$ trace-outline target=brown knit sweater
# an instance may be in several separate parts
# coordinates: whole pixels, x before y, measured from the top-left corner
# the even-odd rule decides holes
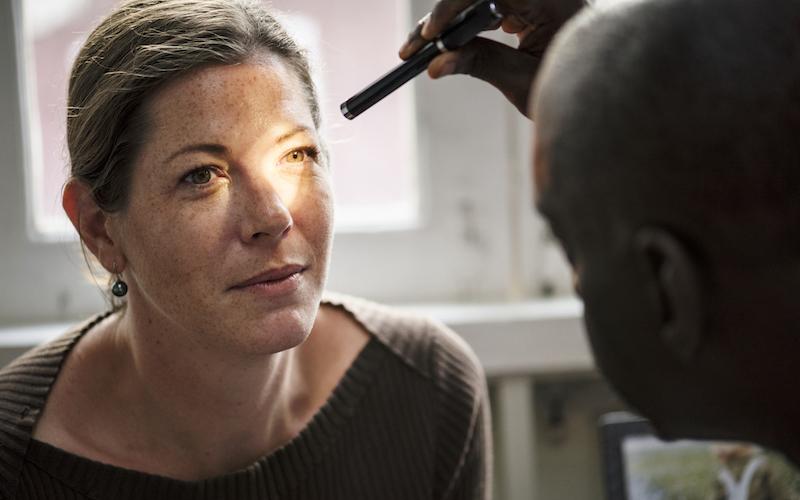
[[[32,351],[0,371],[0,500],[67,499],[163,500],[200,499],[304,499],[483,499],[489,497],[490,441],[488,405],[483,374],[473,354],[455,334],[439,324],[358,299],[331,294],[324,301],[344,308],[371,333],[371,338],[322,407],[303,431],[288,444],[241,470],[201,481],[186,482],[98,463],[32,439],[31,434],[65,358],[81,336],[99,321],[99,317]]]

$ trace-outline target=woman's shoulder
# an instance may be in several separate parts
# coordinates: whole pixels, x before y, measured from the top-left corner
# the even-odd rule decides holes
[[[73,347],[82,336],[111,313],[107,312],[87,319],[69,328],[63,333],[51,340],[34,347],[24,353],[0,370],[0,395],[6,384],[11,383],[18,379],[31,382],[35,380],[45,381],[56,376],[64,360]]]
[[[35,380],[44,380],[55,376],[61,364],[73,345],[88,328],[98,319],[94,317],[69,328],[55,338],[32,348],[15,359],[0,370],[0,396],[9,384],[31,382]]]
[[[407,367],[406,373],[413,370],[417,374],[414,395],[403,400],[405,406],[416,404],[425,408],[431,418],[415,423],[418,435],[436,435],[436,464],[434,468],[434,490],[436,498],[484,498],[490,481],[491,439],[489,406],[485,375],[474,352],[459,335],[440,322],[406,310],[382,305],[363,299],[341,295],[328,294],[325,301],[344,308]],[[429,425],[428,434],[420,429]],[[402,389],[392,394],[406,394]],[[404,388],[412,384],[402,383]]]
[[[17,358],[0,370],[0,404],[19,411],[24,417],[24,421],[32,426],[37,420],[63,367],[65,360],[81,337],[111,313],[104,313],[88,319],[70,328],[54,339],[34,347]]]
[[[379,341],[411,368],[430,380],[442,389],[449,390],[453,384],[465,386],[471,393],[478,393],[485,382],[482,368],[474,352],[459,335],[442,323],[434,319],[403,309],[380,304],[366,299],[331,292],[327,292],[323,301],[341,307],[349,313],[360,323]]]
[[[66,356],[80,337],[106,315],[99,315],[71,328],[55,339],[38,346],[25,353],[0,370],[0,461],[7,466],[0,469],[0,497],[10,498],[17,481],[30,438]]]

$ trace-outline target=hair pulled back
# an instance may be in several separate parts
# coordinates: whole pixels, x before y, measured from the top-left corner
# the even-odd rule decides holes
[[[94,29],[81,49],[73,66],[69,81],[67,109],[67,140],[72,176],[88,185],[98,206],[108,212],[120,211],[126,204],[133,161],[147,129],[147,122],[142,105],[157,87],[204,65],[240,63],[264,51],[281,56],[296,73],[306,93],[315,125],[320,126],[319,106],[306,55],[262,4],[254,0],[129,0],[122,3]]]

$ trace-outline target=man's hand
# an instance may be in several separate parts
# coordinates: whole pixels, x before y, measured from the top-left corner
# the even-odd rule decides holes
[[[452,74],[467,74],[490,83],[503,93],[510,102],[523,114],[527,116],[529,92],[547,47],[558,29],[583,6],[582,0],[494,0],[498,8],[505,16],[498,27],[508,33],[517,34],[519,45],[515,48],[484,38],[477,38],[460,49],[439,55],[429,64],[428,73],[433,79]],[[399,52],[401,58],[406,59],[439,34],[457,14],[472,4],[476,0],[439,0],[429,15],[419,23]]]

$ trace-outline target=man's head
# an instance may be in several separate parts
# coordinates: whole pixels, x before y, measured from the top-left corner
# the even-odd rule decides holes
[[[792,400],[794,369],[800,357],[800,308],[794,305],[800,289],[800,2],[789,0],[646,0],[606,3],[580,14],[556,39],[540,74],[533,101],[536,128],[535,171],[538,207],[547,216],[574,266],[585,305],[587,330],[600,368],[628,401],[652,420],[666,437],[748,438],[766,442],[776,440],[764,430],[777,428],[776,415],[797,420],[797,404],[776,406],[775,399]]]

